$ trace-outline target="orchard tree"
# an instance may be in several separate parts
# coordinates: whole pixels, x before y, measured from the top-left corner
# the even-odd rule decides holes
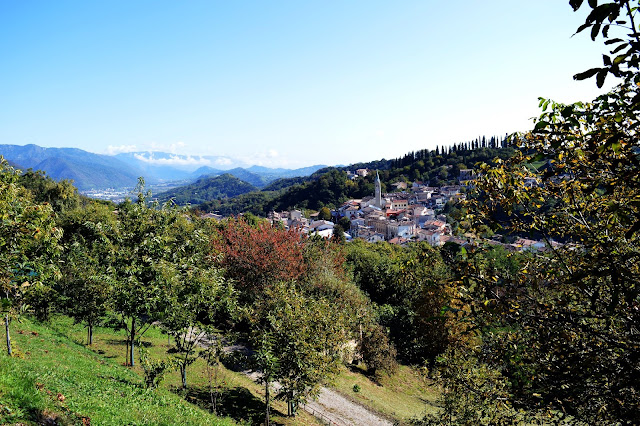
[[[296,406],[318,393],[321,382],[336,374],[341,361],[340,349],[347,342],[349,335],[346,325],[346,320],[341,312],[337,311],[327,299],[304,295],[295,283],[278,282],[266,292],[266,297],[255,305],[251,315],[253,329],[257,331],[253,342],[259,350],[273,358],[277,367],[266,374],[281,385],[275,398],[288,401],[288,415],[294,415]]]
[[[209,236],[201,220],[182,215],[177,218],[170,231],[173,236],[172,251],[168,260],[161,263],[168,287],[165,312],[162,321],[163,325],[174,338],[176,351],[176,362],[180,369],[183,389],[187,387],[186,369],[198,358],[197,347],[212,333],[218,319],[227,318],[235,314],[233,289],[230,283],[226,281],[215,265],[209,249]]]
[[[114,243],[116,236],[116,215],[113,209],[103,204],[92,202],[83,208],[65,211],[61,215],[59,222],[64,231],[62,243],[64,247],[64,263],[61,269],[63,276],[59,289],[65,312],[77,322],[87,324],[87,345],[93,345],[93,328],[102,318],[106,317],[114,282],[113,269],[117,249]]]
[[[49,204],[39,204],[33,201],[32,194],[18,183],[19,172],[8,165],[8,163],[0,156],[0,272],[1,300],[4,317],[7,349],[9,356],[12,352],[9,325],[12,318],[17,316],[28,307],[22,302],[29,292],[36,292],[48,287],[48,281],[59,276],[56,259],[59,254],[58,241],[63,233],[55,226],[53,210]]]
[[[113,266],[117,279],[114,285],[113,309],[120,315],[122,325],[127,331],[127,364],[134,366],[134,347],[137,340],[146,332],[153,322],[162,318],[167,308],[167,292],[170,287],[169,282],[173,277],[166,274],[165,262],[171,258],[174,248],[173,241],[174,237],[169,231],[179,216],[175,210],[168,206],[161,207],[156,203],[148,203],[149,194],[144,192],[144,181],[141,177],[138,189],[138,199],[134,202],[127,200],[118,206],[118,255]]]

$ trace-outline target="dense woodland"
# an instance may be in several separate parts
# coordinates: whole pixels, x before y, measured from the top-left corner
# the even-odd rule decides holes
[[[361,361],[373,378],[392,372],[399,362],[423,366],[441,388],[440,412],[415,421],[419,424],[635,424],[640,417],[640,145],[637,138],[640,106],[640,35],[634,31],[624,39],[609,36],[609,25],[632,26],[637,2],[618,0],[600,5],[572,0],[573,9],[588,8],[590,13],[580,31],[590,29],[592,39],[603,37],[618,57],[605,56],[603,66],[575,75],[579,79],[595,77],[601,87],[606,77],[619,79],[620,85],[590,103],[560,104],[541,98],[542,112],[531,132],[510,136],[509,147],[458,146],[445,154],[427,151],[410,154],[381,169],[386,183],[396,179],[445,180],[444,172],[502,152],[509,158],[482,164],[471,200],[458,211],[460,233],[479,236],[491,232],[536,234],[549,243],[554,236],[564,236],[563,243],[543,252],[510,253],[477,240],[471,245],[447,244],[438,249],[418,243],[407,248],[359,242],[340,244],[275,228],[253,214],[220,222],[203,220],[185,209],[151,203],[142,181],[136,199],[116,205],[80,198],[69,182],[55,182],[38,173],[20,174],[3,161],[0,172],[0,278],[8,355],[12,355],[11,322],[26,315],[45,322],[52,313],[62,313],[87,326],[87,343],[91,345],[92,327],[99,323],[127,330],[127,364],[137,364],[139,339],[156,320],[174,337],[174,347],[163,368],[179,368],[183,387],[189,387],[189,367],[199,352],[197,342],[208,332],[243,338],[255,351],[250,361],[262,374],[268,411],[270,397],[296,403],[312,396],[320,384],[332,376],[343,359],[347,342],[355,341]],[[368,180],[346,181],[342,170],[331,170],[283,191],[277,198],[246,193],[242,203],[261,202],[260,211],[293,207],[319,208],[373,192]],[[162,368],[149,369],[148,384],[152,388]],[[283,386],[271,395],[269,383],[277,381]]]

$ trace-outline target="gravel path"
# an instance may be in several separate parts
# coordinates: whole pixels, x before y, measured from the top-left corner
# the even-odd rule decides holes
[[[387,420],[373,413],[361,405],[354,402],[346,398],[335,391],[325,387],[322,387],[317,399],[310,401],[305,405],[301,406],[301,408],[321,420],[332,425],[343,426],[391,426],[394,424]],[[225,345],[225,351],[230,352],[236,351],[249,352],[247,348],[242,345],[237,344],[233,345]],[[256,382],[261,374],[254,371],[247,370],[242,372]],[[201,346],[209,347],[214,339],[206,338],[200,341]],[[276,389],[280,386],[277,382],[272,385]]]
[[[384,419],[369,411],[364,407],[347,399],[338,393],[328,388],[322,387],[318,398],[302,407],[306,411],[315,416],[334,425],[375,426],[392,426],[392,423]]]

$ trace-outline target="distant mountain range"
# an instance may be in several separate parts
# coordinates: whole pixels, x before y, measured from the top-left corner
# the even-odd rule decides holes
[[[0,154],[12,164],[24,169],[44,170],[51,178],[58,180],[63,179],[72,180],[80,191],[111,188],[118,189],[134,187],[141,175],[150,184],[173,181],[178,181],[186,185],[205,177],[215,177],[227,173],[257,188],[261,188],[278,179],[300,176],[306,176],[325,166],[319,165],[292,170],[279,168],[274,169],[258,166],[249,166],[231,158],[218,156],[194,156],[180,155],[161,152],[144,152],[124,153],[113,156],[96,154],[74,148],[47,148],[34,145],[0,145]],[[247,168],[238,167],[244,164]]]
[[[16,145],[0,145],[0,155],[23,169],[43,170],[51,177],[56,180],[65,179],[73,180],[80,191],[97,188],[112,188],[131,187],[135,185],[140,174],[140,170],[125,163],[112,156],[94,154],[75,148],[46,148],[35,145],[20,146]]]

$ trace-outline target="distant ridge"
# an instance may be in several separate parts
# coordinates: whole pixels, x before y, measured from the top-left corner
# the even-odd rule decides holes
[[[165,182],[172,182],[188,184],[193,183],[204,177],[215,177],[228,173],[256,188],[262,188],[278,179],[309,175],[324,166],[311,166],[293,170],[281,168],[270,168],[259,166],[252,166],[247,168],[237,167],[241,162],[226,157],[214,156],[193,156],[156,152],[121,153],[114,156],[91,153],[77,148],[47,148],[31,144],[27,145],[0,145],[0,152],[15,168],[42,170],[50,177],[56,180],[66,179],[72,180],[75,186],[81,191],[111,188],[118,190],[134,187],[140,175],[150,184]],[[220,164],[220,168],[212,167],[201,163]]]
[[[141,174],[140,170],[132,167],[111,156],[96,154],[74,148],[46,148],[31,144],[23,146],[15,145],[0,145],[0,154],[10,161],[25,169],[43,170],[52,178],[56,180],[66,179],[73,180],[75,186],[80,190],[97,189],[119,187],[131,187],[136,185],[137,179]]]

